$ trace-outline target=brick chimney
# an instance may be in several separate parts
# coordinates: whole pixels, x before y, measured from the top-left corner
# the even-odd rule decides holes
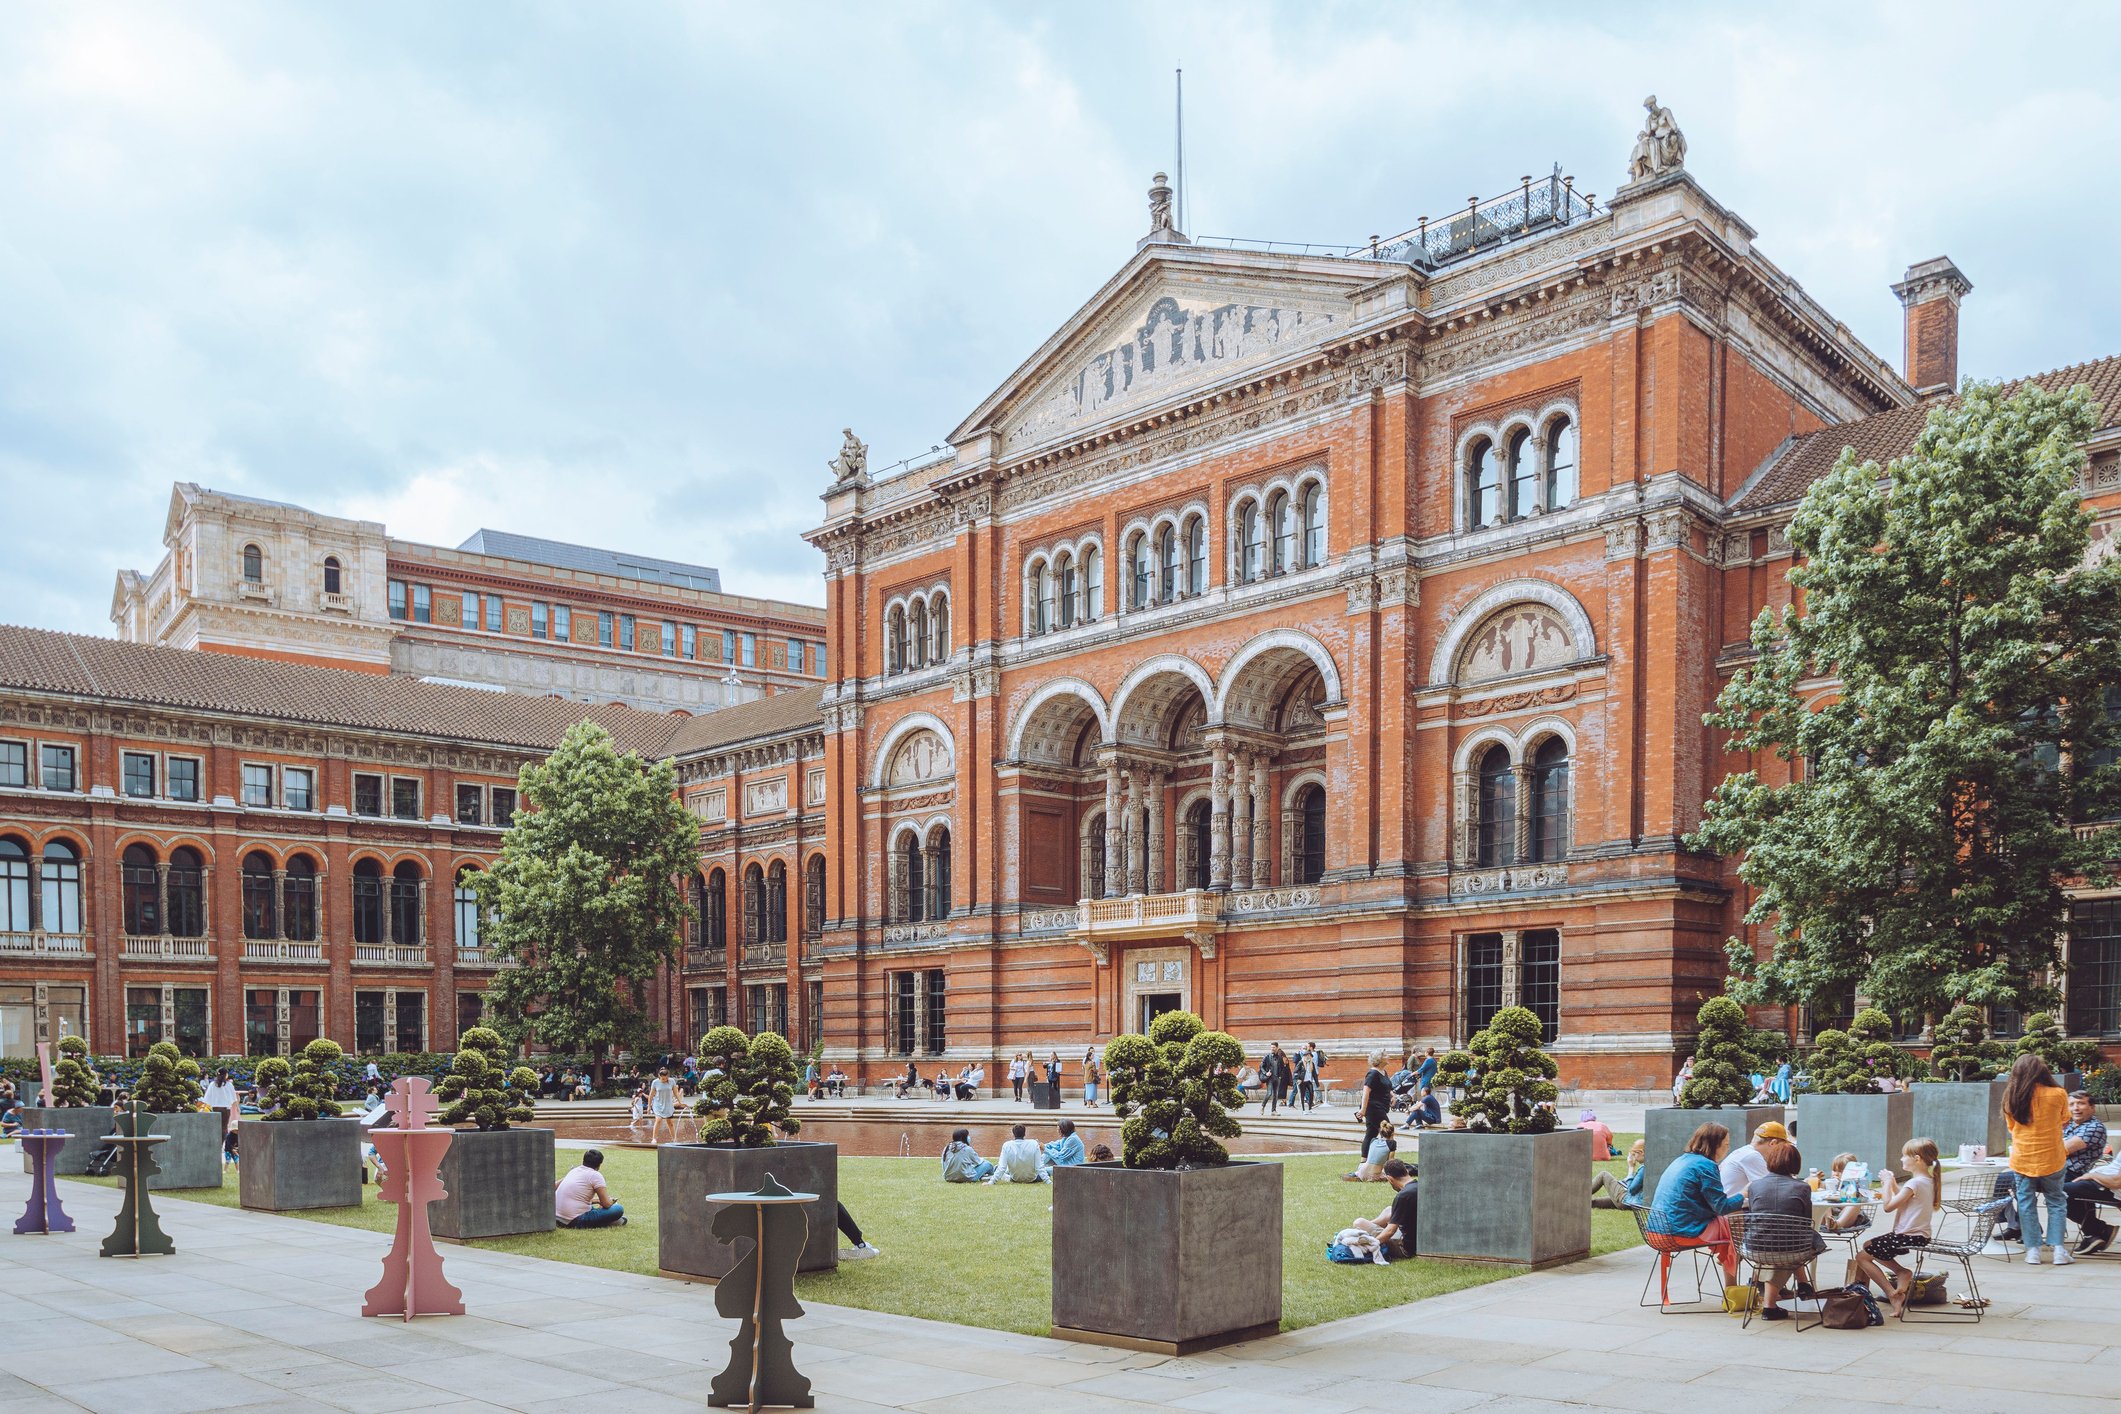
[[[1891,286],[1905,309],[1904,376],[1920,395],[1953,392],[1958,382],[1958,333],[1960,300],[1973,289],[1970,282],[1948,257],[1938,257],[1910,266],[1901,282]]]

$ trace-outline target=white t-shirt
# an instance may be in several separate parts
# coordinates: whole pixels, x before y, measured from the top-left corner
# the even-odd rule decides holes
[[[1904,1204],[1894,1215],[1894,1234],[1930,1236],[1934,1207],[1932,1198],[1933,1186],[1929,1179],[1915,1175],[1900,1187],[1907,1196]]]
[[[1003,1145],[997,1160],[997,1172],[995,1176],[998,1181],[1019,1182],[1038,1182],[1042,1152],[1038,1141],[1028,1138],[1012,1138]]]
[[[1755,1180],[1768,1176],[1768,1169],[1765,1159],[1757,1148],[1747,1143],[1732,1150],[1721,1163],[1720,1172],[1722,1185],[1727,1195],[1743,1195]]]
[[[596,1191],[602,1182],[600,1172],[583,1165],[578,1165],[562,1178],[555,1192],[555,1210],[557,1218],[563,1221],[572,1221],[596,1205]]]
[[[233,1081],[208,1081],[204,1089],[204,1101],[209,1108],[235,1108],[237,1101],[237,1091]]]

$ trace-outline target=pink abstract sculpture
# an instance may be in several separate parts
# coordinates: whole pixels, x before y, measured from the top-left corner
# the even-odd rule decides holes
[[[399,1205],[393,1245],[384,1259],[383,1278],[365,1294],[363,1316],[398,1315],[408,1321],[417,1315],[464,1315],[462,1293],[447,1281],[429,1228],[428,1203],[447,1195],[438,1176],[439,1165],[455,1134],[452,1129],[427,1127],[439,1104],[424,1077],[400,1077],[393,1083],[386,1107],[395,1117],[395,1128],[371,1130],[370,1138],[386,1167],[380,1197]]]

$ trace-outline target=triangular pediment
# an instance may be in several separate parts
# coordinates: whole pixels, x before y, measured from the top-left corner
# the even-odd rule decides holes
[[[1100,426],[1304,356],[1346,334],[1355,313],[1354,294],[1392,272],[1390,267],[1362,260],[1262,255],[1252,252],[1161,246],[1143,251],[1057,332],[952,435],[955,443],[986,431],[996,435],[1004,458],[1079,437]]]

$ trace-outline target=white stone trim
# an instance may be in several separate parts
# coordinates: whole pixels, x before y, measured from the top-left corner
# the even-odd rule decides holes
[[[916,711],[900,719],[891,726],[880,742],[873,760],[870,775],[871,788],[878,790],[886,789],[890,765],[904,739],[920,728],[932,730],[940,736],[950,751],[954,770],[958,763],[958,752],[952,731],[941,719],[926,711]]]
[[[1246,668],[1255,660],[1269,652],[1281,649],[1293,650],[1307,657],[1320,672],[1328,703],[1345,701],[1341,678],[1330,654],[1318,640],[1309,634],[1296,629],[1275,629],[1259,635],[1246,643],[1225,666],[1219,683],[1210,698],[1210,726],[1223,723],[1229,696]]]
[[[1437,686],[1453,682],[1455,665],[1470,634],[1494,612],[1518,602],[1538,603],[1559,614],[1570,635],[1577,662],[1597,655],[1596,638],[1589,615],[1573,594],[1562,586],[1546,579],[1522,578],[1499,583],[1484,591],[1452,617],[1432,656],[1430,683]]]

